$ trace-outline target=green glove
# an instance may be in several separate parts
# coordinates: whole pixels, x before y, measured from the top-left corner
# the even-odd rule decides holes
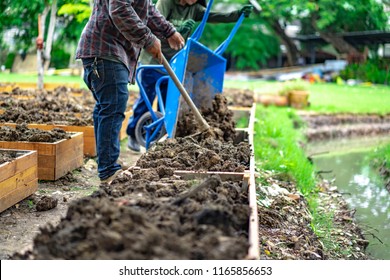
[[[182,25],[180,25],[177,29],[178,32],[183,35],[183,34],[187,34],[187,33],[191,32],[191,31],[195,25],[195,21],[191,19],[187,19],[189,20],[184,21]]]
[[[239,11],[240,16],[243,13],[245,17],[249,17],[249,16],[253,10],[253,6],[251,5],[244,5]]]

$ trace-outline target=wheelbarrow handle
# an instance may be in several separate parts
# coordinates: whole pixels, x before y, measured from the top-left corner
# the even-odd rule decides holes
[[[192,110],[194,114],[196,119],[205,131],[211,127],[209,125],[202,116],[199,111],[196,107],[186,90],[179,80],[166,59],[164,55],[162,55],[162,62],[169,75],[179,90],[186,102]]]
[[[231,31],[229,35],[225,40],[225,41],[220,44],[214,52],[219,55],[223,55],[222,54],[226,49],[230,43],[232,39],[235,35],[237,31],[244,19],[245,15],[242,13],[235,25]]]
[[[190,38],[191,38],[196,41],[198,41],[200,38],[202,34],[206,24],[211,8],[212,4],[213,4],[213,0],[210,0],[208,4],[204,14],[201,22]]]

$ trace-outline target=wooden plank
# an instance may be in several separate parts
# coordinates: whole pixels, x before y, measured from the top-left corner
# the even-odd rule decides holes
[[[10,177],[6,180],[0,183],[0,200],[5,197],[9,194],[18,189],[23,188],[24,184],[33,180],[37,179],[37,173],[38,169],[36,165],[29,168]]]
[[[2,198],[0,201],[0,212],[4,211],[5,210],[34,193],[37,190],[38,186],[38,181],[39,180],[35,179],[29,182],[26,182],[23,188],[15,190],[6,197]]]
[[[260,253],[259,248],[260,246],[258,232],[259,226],[258,217],[257,202],[256,193],[255,170],[255,160],[253,152],[250,159],[250,172],[249,183],[248,187],[249,205],[251,210],[249,220],[249,235],[248,237],[250,246],[249,246],[247,258],[250,259],[260,259]],[[251,110],[251,114],[248,129],[249,137],[249,143],[251,146],[251,150],[254,151],[254,138],[253,138],[255,118],[256,104],[254,104]]]
[[[95,138],[93,137],[84,137],[84,146],[83,151],[84,155],[92,156],[96,156],[97,152],[96,151],[96,147]]]
[[[54,174],[54,180],[56,180],[67,174],[68,172],[72,171],[77,168],[83,165],[83,156],[78,156],[80,157],[72,158],[71,160],[62,162],[58,165],[56,166]]]
[[[0,182],[1,182],[7,179],[15,174],[20,172],[32,166],[37,165],[37,152],[35,151],[25,151],[9,150],[7,151],[12,151],[23,152],[24,154],[16,158],[11,162],[4,163],[0,165]]]
[[[55,174],[60,174],[62,176],[83,164],[83,134],[79,132],[72,134],[71,139],[65,139],[52,143],[26,142],[14,142],[0,141],[0,147],[27,150],[36,150],[38,154],[38,178],[42,180],[56,180],[61,177]]]

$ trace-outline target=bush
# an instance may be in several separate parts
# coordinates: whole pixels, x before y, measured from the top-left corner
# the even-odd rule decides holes
[[[385,59],[376,59],[374,60],[369,60],[363,64],[349,64],[344,70],[340,72],[340,76],[345,80],[352,79],[360,80],[366,82],[370,82],[378,84],[390,84],[390,77],[389,68],[390,62]]]
[[[4,64],[6,69],[11,69],[13,65],[14,60],[16,56],[16,54],[12,52],[13,53],[9,53],[7,56]]]
[[[51,67],[58,69],[68,68],[69,64],[70,56],[70,54],[66,52],[63,48],[63,46],[59,46],[58,45],[54,46],[51,53],[50,66]]]

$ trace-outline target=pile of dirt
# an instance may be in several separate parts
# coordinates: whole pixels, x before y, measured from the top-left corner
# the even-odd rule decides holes
[[[364,136],[372,136],[390,134],[390,115],[378,115],[340,114],[335,115],[325,114],[317,114],[300,112],[301,119],[306,123],[307,127],[305,130],[305,134],[308,141],[316,141],[339,138],[350,138]]]
[[[212,102],[212,106],[209,108],[203,108],[199,111],[206,121],[212,128],[212,135],[207,135],[207,133],[202,133],[203,136],[207,137],[211,137],[219,140],[226,141],[230,141],[234,139],[236,134],[235,127],[235,123],[233,119],[233,112],[228,109],[228,102],[226,97],[220,94],[217,94]],[[195,134],[200,131],[199,125],[191,111],[189,111],[181,115],[177,121],[176,132],[175,137],[182,137]]]
[[[245,257],[249,246],[247,233],[249,212],[246,193],[241,191],[240,186],[236,183],[221,182],[217,185],[207,187],[178,205],[174,203],[179,194],[184,193],[190,188],[189,182],[169,179],[162,181],[150,181],[143,179],[136,179],[123,176],[112,185],[104,188],[96,192],[91,196],[78,200],[70,204],[67,214],[56,227],[49,225],[43,228],[34,240],[34,249],[23,254],[15,254],[12,259],[241,259]],[[144,178],[149,176],[139,176]]]
[[[0,141],[10,141],[14,142],[18,141],[35,142],[42,142],[53,143],[65,139],[71,139],[71,134],[61,129],[55,128],[49,131],[38,129],[32,129],[28,128],[26,124],[16,125],[15,128],[4,126],[0,127]]]
[[[83,89],[76,89],[63,86],[64,87],[58,87],[52,91],[42,90],[24,90],[17,87],[10,92],[4,92],[0,94],[0,122],[23,123],[54,124],[81,126],[86,126],[93,125],[93,110],[95,105],[95,101],[89,90]],[[129,111],[135,99],[135,93],[131,91],[128,106]]]
[[[173,174],[173,170],[217,171],[232,172],[243,172],[249,168],[251,152],[250,145],[244,141],[234,146],[233,141],[227,142],[223,142],[210,137],[200,141],[193,137],[185,137],[181,138],[169,139],[163,142],[156,144],[153,148],[153,152],[144,153],[137,162],[137,166],[144,168],[153,168],[157,170],[159,174]],[[198,135],[201,137],[202,133]]]

